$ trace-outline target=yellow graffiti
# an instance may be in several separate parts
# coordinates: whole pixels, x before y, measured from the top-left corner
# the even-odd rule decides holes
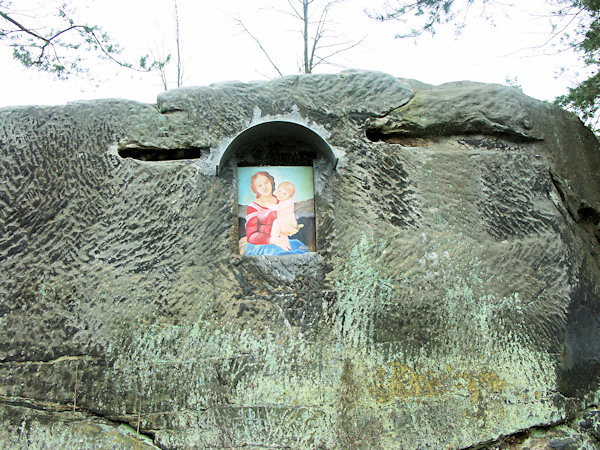
[[[455,371],[448,366],[445,373],[435,373],[431,371],[420,372],[416,369],[398,362],[393,362],[387,366],[377,366],[375,381],[371,388],[372,394],[382,403],[388,402],[394,399],[417,399],[435,396],[444,396],[457,391],[466,390],[472,403],[476,403],[481,399],[482,395],[500,392],[507,388],[507,383],[494,372],[489,370],[468,372],[468,371]]]

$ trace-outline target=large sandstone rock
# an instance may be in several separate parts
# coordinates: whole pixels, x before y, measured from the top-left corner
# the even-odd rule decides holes
[[[457,448],[502,440],[533,442],[539,434],[522,433],[537,426],[566,426],[598,402],[600,366],[599,233],[600,203],[600,154],[597,139],[574,115],[507,87],[466,82],[432,86],[379,73],[350,71],[337,75],[290,76],[269,82],[178,89],[160,94],[156,106],[121,100],[78,102],[56,107],[0,108],[0,333],[0,409],[3,446],[79,445],[188,447],[237,446]],[[237,161],[278,161],[287,144],[305,158],[314,156],[318,253],[285,257],[244,257],[237,255]],[[596,425],[576,431],[594,443]],[[566,439],[562,429],[551,435]]]

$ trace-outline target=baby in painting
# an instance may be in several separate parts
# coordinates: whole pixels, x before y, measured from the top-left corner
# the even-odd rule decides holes
[[[288,229],[291,226],[300,229],[303,225],[298,226],[295,214],[294,206],[295,200],[294,196],[296,191],[294,184],[290,182],[281,182],[273,194],[279,202],[270,209],[277,211],[277,219],[274,220],[271,232],[271,237],[278,237],[288,242],[288,235],[282,234],[282,230]]]

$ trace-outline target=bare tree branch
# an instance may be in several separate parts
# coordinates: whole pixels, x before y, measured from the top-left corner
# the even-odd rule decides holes
[[[294,5],[291,0],[287,0],[288,5],[289,5],[292,10],[294,14],[290,14],[302,20],[304,19],[303,15],[298,11]]]
[[[277,66],[273,61],[268,53],[264,48],[259,40],[253,35],[250,32],[244,24],[241,19],[236,19],[236,21],[243,29],[257,44],[261,50],[267,58],[276,71],[278,72],[280,76],[283,76],[282,72],[281,72]]]
[[[311,69],[315,67],[314,60],[315,53],[317,49],[319,42],[323,36],[325,29],[327,15],[331,6],[335,3],[335,0],[334,1],[328,2],[322,10],[317,24],[317,28],[313,39],[313,43],[309,62]]]
[[[146,67],[147,55],[140,58],[140,66],[136,66],[117,57],[121,50],[99,26],[76,23],[68,14],[64,5],[58,8],[57,13],[48,20],[58,19],[63,22],[63,26],[57,29],[50,29],[46,26],[40,27],[39,23],[41,19],[35,16],[28,17],[38,22],[38,26],[32,26],[15,18],[11,11],[6,8],[7,4],[0,1],[0,39],[5,38],[9,39],[13,52],[13,57],[26,67],[53,73],[60,78],[67,78],[70,74],[86,71],[81,65],[82,60],[79,51],[90,51],[123,67],[141,72],[146,72],[156,69],[157,61]]]
[[[9,22],[18,27],[20,31],[24,32],[38,39],[43,41],[47,41],[48,40],[44,37],[34,32],[28,28],[24,26],[6,14],[4,12],[0,11],[0,16]]]
[[[319,57],[317,63],[312,67],[315,67],[320,64],[323,63],[328,62],[329,59],[334,56],[340,53],[344,52],[353,48],[359,45],[363,42],[365,38],[362,38],[362,39],[347,46],[343,48],[337,50],[323,57]]]
[[[174,1],[175,28],[176,38],[177,65],[177,87],[182,87],[183,83],[183,65],[182,52],[180,38],[180,28],[177,1],[175,0]]]
[[[308,12],[309,0],[302,0],[303,12],[303,22],[304,28],[303,32],[304,48],[304,73],[312,73],[312,67],[309,63],[308,56],[308,23],[309,19]]]
[[[290,10],[289,12],[282,12],[302,22],[299,31],[302,41],[302,60],[298,65],[299,72],[311,73],[316,66],[325,62],[328,58],[355,47],[361,43],[364,39],[354,43],[340,42],[328,43],[333,39],[329,34],[331,23],[329,15],[333,6],[345,0],[331,0],[320,2],[313,0],[286,0]],[[240,19],[236,19],[237,22],[250,37],[256,42],[271,64],[282,77],[281,72],[261,43],[247,28]],[[319,56],[319,51],[325,48],[334,46],[338,47],[336,51],[326,56]]]

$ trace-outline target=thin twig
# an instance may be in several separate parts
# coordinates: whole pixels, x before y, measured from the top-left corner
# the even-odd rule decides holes
[[[177,2],[178,1],[174,0],[175,26],[176,24],[176,36],[177,58],[177,87],[182,87],[183,83],[183,64],[181,44],[180,37],[180,27],[178,11]]]
[[[22,25],[18,22],[6,14],[4,12],[0,11],[0,17],[1,17],[18,27],[20,30],[37,38],[43,41],[47,42],[47,39],[40,35],[34,32]]]
[[[253,35],[249,31],[244,24],[241,19],[236,19],[236,21],[243,29],[257,44],[261,50],[265,55],[271,64],[279,74],[279,75],[283,77],[282,73],[273,61],[266,50],[264,48],[259,40]]]

